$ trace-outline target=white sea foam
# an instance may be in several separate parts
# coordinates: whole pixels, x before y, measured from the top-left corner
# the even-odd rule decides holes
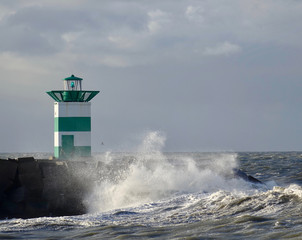
[[[210,154],[200,162],[195,159],[188,156],[177,160],[182,164],[175,164],[162,152],[165,142],[165,135],[156,131],[148,133],[134,155],[136,160],[126,169],[119,173],[123,175],[118,181],[103,181],[98,184],[86,200],[90,212],[95,212],[126,207],[133,206],[166,198],[178,193],[209,192],[217,191],[221,189],[230,190],[235,189],[246,188],[246,184],[243,180],[233,179],[227,179],[226,176],[231,175],[233,168],[237,167],[236,154],[230,153]],[[107,153],[106,158],[110,158]]]

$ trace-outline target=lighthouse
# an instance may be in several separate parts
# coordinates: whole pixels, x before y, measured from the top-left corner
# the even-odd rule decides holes
[[[69,77],[63,79],[64,85],[64,90],[58,90],[48,91],[47,94],[55,100],[54,105],[54,157],[60,159],[73,159],[77,157],[91,157],[91,101],[100,91],[92,91],[82,90],[82,83],[83,79],[72,75]]]

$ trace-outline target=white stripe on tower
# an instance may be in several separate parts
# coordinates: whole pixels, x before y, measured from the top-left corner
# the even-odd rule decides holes
[[[91,103],[89,102],[55,102],[54,109],[54,117],[91,117]]]

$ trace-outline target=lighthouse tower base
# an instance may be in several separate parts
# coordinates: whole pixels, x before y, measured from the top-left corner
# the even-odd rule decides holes
[[[91,102],[55,102],[54,105],[54,154],[55,158],[62,159],[71,159],[75,157],[91,157]]]

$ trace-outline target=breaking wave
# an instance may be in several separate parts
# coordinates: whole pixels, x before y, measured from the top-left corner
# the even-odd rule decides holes
[[[104,169],[107,169],[103,176],[108,175],[94,186],[92,193],[87,197],[86,202],[90,213],[127,207],[136,206],[140,204],[157,201],[163,199],[179,194],[201,192],[202,193],[215,192],[221,190],[244,190],[248,188],[248,183],[242,180],[231,177],[234,168],[238,167],[237,159],[237,155],[233,153],[206,154],[202,155],[202,158],[187,154],[180,157],[172,154],[164,154],[162,150],[164,146],[166,138],[161,132],[155,131],[147,134],[135,153],[128,154],[124,153],[115,157],[110,152],[103,155]]]

